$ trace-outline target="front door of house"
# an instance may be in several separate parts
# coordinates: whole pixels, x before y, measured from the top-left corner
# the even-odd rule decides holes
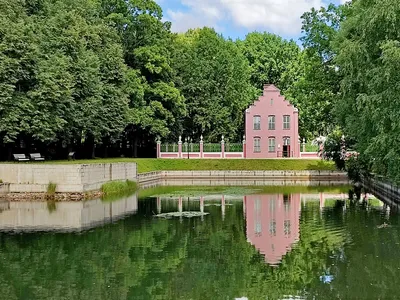
[[[290,157],[290,145],[284,145],[283,148],[283,157]]]

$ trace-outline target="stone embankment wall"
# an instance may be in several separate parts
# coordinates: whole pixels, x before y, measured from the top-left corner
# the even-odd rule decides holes
[[[295,179],[306,180],[310,179],[319,180],[348,180],[347,174],[345,172],[335,171],[161,171],[157,172],[152,172],[140,174],[138,176],[138,182],[142,184],[157,180],[166,179],[208,179],[212,178],[217,179],[269,179],[273,180],[286,179]]]
[[[9,193],[9,184],[7,183],[0,183],[0,197],[2,194],[6,194]]]
[[[136,163],[113,163],[91,164],[53,164],[55,165],[43,164],[14,163],[12,164],[0,164],[0,178],[4,182],[9,184],[8,192],[11,193],[41,193],[46,192],[48,184],[51,182],[57,184],[56,192],[65,193],[81,193],[90,191],[99,190],[102,185],[107,182],[121,180],[127,180],[137,181],[137,167]]]
[[[373,176],[372,178],[364,179],[362,183],[364,187],[368,189],[368,191],[372,193],[380,199],[392,204],[400,205],[400,186],[394,184],[389,181],[385,178],[380,176]]]

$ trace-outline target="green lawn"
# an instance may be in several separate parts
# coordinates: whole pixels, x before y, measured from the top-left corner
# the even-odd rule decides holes
[[[64,161],[49,161],[45,163],[54,164],[78,164],[105,163],[128,162],[136,162],[138,165],[138,172],[142,173],[154,171],[166,170],[335,170],[334,163],[320,160],[294,159],[262,159],[258,160],[244,159],[235,160],[217,159],[143,159],[121,158],[115,159],[100,159],[86,160]]]

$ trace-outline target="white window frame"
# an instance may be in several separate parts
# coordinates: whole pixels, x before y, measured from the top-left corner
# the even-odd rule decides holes
[[[291,138],[289,136],[285,136],[284,138],[283,136],[283,145],[286,146],[290,146],[291,144]]]
[[[276,128],[276,119],[275,115],[269,115],[268,118],[268,130],[275,130]]]
[[[261,137],[254,137],[253,140],[253,152],[256,153],[261,153]],[[258,143],[257,147],[256,145],[256,140]]]
[[[261,130],[261,116],[259,115],[254,115],[253,118],[253,130]],[[256,122],[257,121],[259,122]]]
[[[271,153],[276,152],[276,138],[274,137],[269,137],[268,140],[268,151]]]
[[[290,115],[284,115],[283,118],[283,129],[286,130],[290,130],[290,126],[291,128],[290,124],[291,120]]]

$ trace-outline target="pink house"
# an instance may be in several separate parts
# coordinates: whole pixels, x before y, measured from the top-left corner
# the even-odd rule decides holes
[[[245,157],[253,159],[262,158],[293,157],[300,157],[300,146],[298,128],[298,109],[296,108],[280,94],[280,90],[273,85],[265,85],[263,95],[246,110],[245,119],[246,142],[245,149]]]

